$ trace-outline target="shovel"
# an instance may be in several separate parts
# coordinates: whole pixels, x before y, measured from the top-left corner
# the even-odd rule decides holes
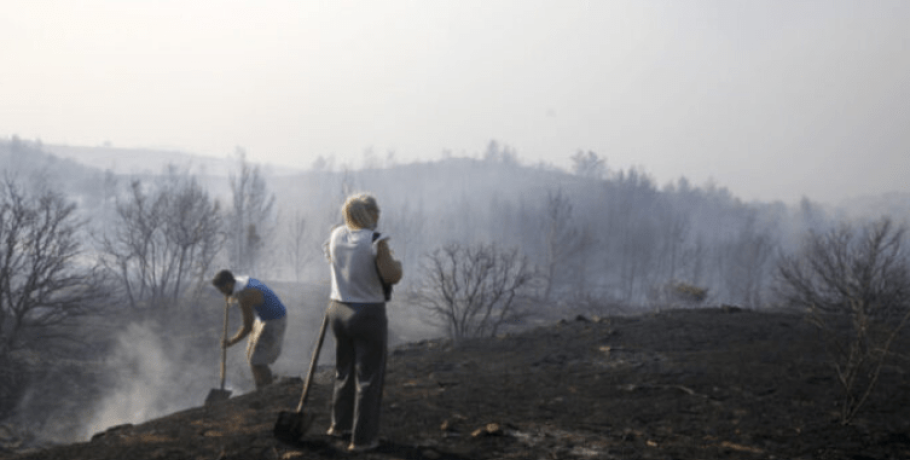
[[[210,405],[219,402],[228,400],[232,392],[229,390],[225,390],[226,366],[226,348],[225,343],[227,338],[228,328],[229,310],[230,304],[228,300],[226,300],[225,308],[223,334],[222,337],[222,348],[220,374],[220,389],[212,389],[205,400],[205,405]]]
[[[275,437],[280,440],[291,444],[299,442],[310,426],[315,416],[313,415],[306,417],[303,412],[304,407],[314,375],[316,366],[325,335],[329,317],[325,315],[320,330],[317,344],[313,353],[310,365],[299,403],[295,412],[281,411],[275,425],[273,432]]]

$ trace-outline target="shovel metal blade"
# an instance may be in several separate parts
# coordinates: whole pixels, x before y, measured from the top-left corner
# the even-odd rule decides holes
[[[281,441],[291,444],[299,443],[310,427],[315,416],[307,416],[302,412],[281,411],[274,427],[273,433],[275,437]]]
[[[208,395],[205,401],[205,405],[209,405],[228,400],[232,393],[230,390],[212,389]]]

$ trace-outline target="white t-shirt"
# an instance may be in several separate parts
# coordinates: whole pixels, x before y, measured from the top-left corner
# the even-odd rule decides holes
[[[389,237],[383,235],[374,242],[372,238],[374,231],[370,229],[363,229],[353,230],[344,225],[333,230],[325,246],[326,256],[331,266],[331,300],[350,303],[385,303],[384,291],[377,270],[375,260],[378,242]]]

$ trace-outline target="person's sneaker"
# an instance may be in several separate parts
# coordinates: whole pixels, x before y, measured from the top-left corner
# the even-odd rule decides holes
[[[366,452],[371,451],[379,447],[379,441],[372,441],[374,442],[364,445],[356,445],[352,443],[347,448],[348,452],[357,453]]]
[[[336,437],[342,438],[347,437],[351,435],[351,432],[348,430],[337,430],[333,427],[330,427],[326,433],[326,435]]]

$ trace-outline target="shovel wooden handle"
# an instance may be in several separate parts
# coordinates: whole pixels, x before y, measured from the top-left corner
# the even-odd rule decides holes
[[[226,349],[227,351],[226,343],[228,331],[230,301],[227,298],[225,304],[224,319],[222,341],[221,345],[222,351],[221,355],[220,378],[220,389],[224,390],[225,386],[226,372]]]
[[[325,314],[323,320],[319,333],[318,340],[312,356],[306,379],[298,406],[296,410],[298,414],[302,412],[304,406],[308,395],[310,386],[313,379],[318,359],[323,343],[329,319],[327,314]]]

